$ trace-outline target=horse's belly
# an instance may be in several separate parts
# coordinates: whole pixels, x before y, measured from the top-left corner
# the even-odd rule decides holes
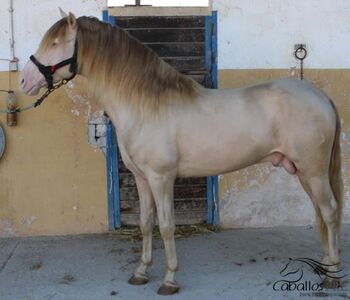
[[[186,155],[182,154],[178,163],[178,177],[207,176],[215,175],[229,172],[240,169],[259,162],[266,156],[266,150],[264,149],[245,147],[245,149],[227,146],[215,147],[212,149],[204,147],[203,145],[193,146],[192,152]]]
[[[235,121],[235,118],[229,119],[224,117],[221,121],[219,118],[213,121],[205,123],[203,122],[187,131],[183,130],[179,136],[178,145],[179,153],[178,176],[206,176],[229,172],[243,168],[258,162],[268,155],[277,145],[271,130],[271,125],[258,119],[255,123],[254,127],[248,124],[248,120],[243,120]]]
[[[274,167],[282,167],[290,174],[295,174],[297,170],[294,163],[286,156],[280,152],[274,152],[267,155],[263,152],[251,152],[250,155],[237,155],[232,152],[229,156],[221,155],[220,151],[217,151],[215,157],[211,157],[210,155],[206,155],[205,159],[194,161],[180,161],[178,169],[178,177],[210,176],[235,171],[258,163],[267,162],[271,162]]]

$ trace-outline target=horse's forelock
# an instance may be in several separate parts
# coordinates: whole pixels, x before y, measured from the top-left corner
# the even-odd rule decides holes
[[[56,38],[60,39],[64,39],[66,35],[67,31],[68,22],[67,21],[67,17],[61,19],[51,26],[47,32],[45,34],[41,42],[39,47],[39,51],[46,51]]]

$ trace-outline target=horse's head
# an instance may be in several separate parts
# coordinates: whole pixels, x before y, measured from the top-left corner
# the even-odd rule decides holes
[[[294,259],[290,258],[289,259],[287,263],[284,268],[280,271],[281,276],[284,277],[288,276],[289,275],[294,274],[298,272],[300,268]]]
[[[36,53],[31,56],[21,73],[20,80],[20,91],[28,95],[37,95],[41,87],[45,86],[52,87],[52,84],[59,82],[61,80],[71,78],[76,72],[76,56],[77,48],[76,44],[77,30],[77,21],[74,15],[71,13],[67,15],[61,11],[62,19],[58,21],[47,31],[42,40]],[[75,64],[72,59],[75,55]]]

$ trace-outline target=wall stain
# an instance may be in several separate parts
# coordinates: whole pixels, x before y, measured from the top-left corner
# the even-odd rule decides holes
[[[10,237],[17,236],[17,233],[15,227],[12,222],[11,220],[5,219],[4,220],[0,220],[0,236],[3,237]]]
[[[37,220],[37,216],[30,216],[32,217],[27,217],[22,219],[21,222],[21,224],[27,227],[30,227],[34,221],[35,222]]]

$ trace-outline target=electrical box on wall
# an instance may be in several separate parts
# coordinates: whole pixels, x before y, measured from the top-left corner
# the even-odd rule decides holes
[[[106,126],[108,119],[105,115],[98,114],[98,116],[93,116],[89,118],[88,129],[88,140],[89,144],[96,148],[100,148],[103,152],[105,155],[106,151]]]

